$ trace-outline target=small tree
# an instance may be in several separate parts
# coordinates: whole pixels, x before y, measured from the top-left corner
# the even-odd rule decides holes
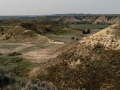
[[[86,29],[88,30],[83,30],[82,33],[85,34],[90,34],[90,29]]]
[[[76,38],[72,37],[71,39],[74,40]]]
[[[76,38],[76,41],[80,40],[78,39],[80,38]]]
[[[82,33],[85,34],[86,34],[85,30],[82,30]]]
[[[90,34],[90,29],[88,29],[87,32],[88,33]]]

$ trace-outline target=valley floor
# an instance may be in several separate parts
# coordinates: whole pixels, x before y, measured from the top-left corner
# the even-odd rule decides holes
[[[45,62],[49,61],[49,60],[54,58],[58,56],[61,52],[60,52],[61,50],[60,49],[65,45],[71,42],[76,41],[76,39],[80,39],[84,37],[88,36],[95,33],[99,31],[100,30],[97,30],[93,29],[92,31],[91,29],[91,34],[88,34],[84,35],[80,32],[82,31],[72,31],[74,32],[69,34],[63,35],[49,35],[48,37],[53,40],[49,41],[50,42],[33,42],[35,41],[29,42],[12,42],[8,41],[2,42],[1,40],[0,49],[0,53],[5,54],[16,52],[19,52],[23,55],[19,56],[30,62],[34,63],[38,63]],[[71,38],[74,37],[74,39]]]
[[[39,43],[35,43],[27,42],[25,43],[1,43],[0,46],[0,51],[3,55],[4,54],[15,52],[21,52],[22,54],[22,56],[21,57],[31,62],[37,63],[44,62],[47,60],[51,59],[56,57],[59,53],[57,53],[57,49],[58,49],[64,45],[64,43],[60,42],[55,42]]]

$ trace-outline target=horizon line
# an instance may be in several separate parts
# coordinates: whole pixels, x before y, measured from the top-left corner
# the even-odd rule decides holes
[[[114,14],[98,14],[86,13],[65,13],[59,14],[60,13],[56,14],[32,14],[24,15],[26,14],[21,15],[23,14],[19,15],[21,14],[17,15],[12,14],[14,15],[0,15],[1,16],[48,16],[61,15],[71,15],[69,14],[73,15],[71,14],[75,15],[73,14],[80,15],[78,14],[85,15],[120,15],[118,13]]]

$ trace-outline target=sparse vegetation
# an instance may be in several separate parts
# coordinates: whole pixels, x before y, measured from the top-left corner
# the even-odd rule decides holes
[[[119,76],[119,70],[120,70],[119,66],[120,62],[119,60],[120,58],[118,54],[119,54],[120,50],[112,50],[108,51],[103,51],[104,54],[102,55],[100,60],[91,61],[90,59],[83,58],[85,59],[81,62],[84,64],[77,65],[76,68],[70,68],[68,63],[67,62],[63,62],[55,65],[56,66],[52,66],[47,69],[48,73],[44,75],[39,75],[40,80],[43,80],[41,81],[47,80],[54,83],[54,84],[59,90],[76,89],[94,90],[101,90],[105,89],[110,90],[112,89],[119,90],[120,87],[119,86],[120,80],[118,80]]]
[[[105,28],[109,26],[110,25],[102,25],[90,24],[71,24],[70,27],[74,28],[78,28],[82,29],[81,28],[86,29],[90,28],[88,29],[94,29]]]
[[[24,78],[29,69],[28,68],[30,67],[31,63],[23,60],[23,58],[15,56],[10,56],[3,54],[4,55],[0,56],[0,89],[4,90],[2,89],[7,88],[13,89],[11,88],[16,87],[17,83],[18,84],[17,80],[19,80],[19,78]],[[13,90],[17,90],[19,89],[15,89]]]
[[[83,30],[82,33],[85,34],[90,34],[90,29],[86,29],[88,30]]]
[[[0,89],[5,87],[10,84],[14,84],[15,82],[15,78],[10,76],[8,76],[4,73],[6,72],[0,68]]]
[[[12,52],[14,53],[10,53],[7,55],[12,56],[17,56],[22,54],[19,52]]]
[[[71,39],[74,40],[76,38],[72,37]]]
[[[25,73],[28,68],[31,64],[31,63],[23,60],[23,58],[15,56],[2,55],[1,57],[0,55],[0,67],[4,68],[5,71],[7,71],[7,73],[11,73],[16,76],[16,75],[19,76],[24,76]]]
[[[64,29],[64,28],[68,28],[68,29],[70,28],[66,25],[53,21],[46,21],[36,22],[38,21],[34,22],[35,21],[31,22],[23,22],[19,25],[21,26],[28,29],[32,30],[39,34],[63,34],[69,32],[65,30]]]
[[[76,41],[80,39],[78,38],[76,38]]]
[[[100,17],[99,15],[94,17],[92,16],[86,16],[88,17],[84,16],[65,16],[61,17],[60,21],[56,22],[55,18],[59,19],[59,16],[31,17],[27,17],[29,18],[22,17],[22,19],[14,20],[13,19],[7,20],[0,20],[0,37],[1,41],[0,48],[0,90],[119,90],[120,88],[120,53],[119,40],[120,34],[119,29],[120,31],[120,25],[112,28],[112,25],[109,29],[117,30],[113,32],[108,31],[104,33],[109,33],[109,36],[107,37],[108,34],[104,37],[102,33],[100,34],[102,38],[97,37],[93,35],[95,38],[90,37],[79,40],[83,37],[88,36],[94,33],[93,30],[100,30],[108,26],[108,23],[103,21],[97,22],[93,25],[94,21]],[[111,19],[113,16],[106,16],[103,18]],[[40,40],[47,39],[48,36],[51,39],[40,42]],[[87,22],[87,19],[95,19],[92,21]],[[87,33],[89,35],[83,35]],[[69,26],[66,24],[70,24]],[[83,34],[82,32],[83,29]],[[38,38],[39,35],[39,40]],[[108,40],[111,39],[113,40]]]
[[[31,80],[29,81],[28,81],[24,87],[23,86],[22,90],[31,90],[29,89],[34,90],[57,90],[53,85],[49,83],[44,81],[45,82],[40,82],[40,80]]]

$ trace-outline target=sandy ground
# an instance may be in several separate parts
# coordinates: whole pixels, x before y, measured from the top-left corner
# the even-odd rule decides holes
[[[17,52],[21,52],[22,50],[22,57],[25,58],[25,59],[35,63],[38,63],[45,62],[58,56],[60,53],[58,49],[62,47],[62,46],[66,44],[63,42],[51,41],[47,43],[48,48],[47,46],[46,48],[43,44],[43,47],[45,48],[37,47],[37,49],[34,49],[38,43],[27,42],[23,43],[1,43],[0,46],[3,46],[1,47],[0,48],[0,53],[6,53]],[[78,31],[76,31],[76,33],[81,35],[82,34]],[[29,48],[31,49],[26,52],[23,52],[27,49]],[[4,47],[4,45],[8,45],[7,49],[6,46],[5,48],[1,48]],[[87,36],[91,35],[91,34],[87,34],[83,36]],[[93,35],[94,31],[92,31],[92,33]],[[9,49],[9,47],[11,48],[12,46],[12,49]],[[53,45],[50,45],[51,44]],[[18,46],[15,46],[16,45]]]
[[[1,43],[0,46],[0,53],[7,54],[13,52],[22,52],[22,54],[23,55],[19,56],[35,64],[36,65],[30,68],[31,69],[28,75],[30,77],[36,77],[38,72],[39,72],[40,68],[40,64],[45,63],[43,62],[47,62],[52,59],[53,59],[59,55],[61,53],[59,52],[58,52],[61,47],[65,45],[64,44],[63,42],[50,42],[46,43],[47,45],[47,46],[46,48],[43,44],[43,47],[37,46],[35,46],[39,43]],[[11,48],[12,46],[12,50]]]
[[[58,48],[63,46],[65,44],[62,42],[48,42],[47,45],[48,47],[43,48],[39,47],[36,46],[37,42],[36,44],[34,43],[35,44],[28,42],[26,43],[1,43],[0,46],[3,46],[1,47],[0,48],[0,53],[6,54],[14,52],[21,52],[22,50],[23,54],[22,52],[22,57],[25,58],[25,59],[30,61],[31,62],[38,63],[45,62],[47,60],[52,59],[59,55],[59,53],[57,51]],[[24,52],[26,48],[32,48],[26,52]],[[38,49],[33,49],[36,48]],[[11,48],[12,46],[12,50]],[[7,46],[9,47],[6,47]],[[3,47],[5,48],[2,48]]]
[[[56,46],[52,46],[45,48],[33,51],[30,51],[22,55],[22,57],[27,59],[31,61],[31,62],[38,63],[45,62],[56,57],[61,53],[57,52],[57,49],[63,45],[54,45]]]
[[[0,44],[1,46],[4,45],[2,46],[7,45],[12,47],[13,45],[13,49],[9,49],[9,47],[7,48],[0,48],[0,53],[5,53],[18,52],[24,50],[26,48],[34,46],[33,44],[27,43],[2,43]],[[14,48],[14,45],[18,45],[18,46]]]

